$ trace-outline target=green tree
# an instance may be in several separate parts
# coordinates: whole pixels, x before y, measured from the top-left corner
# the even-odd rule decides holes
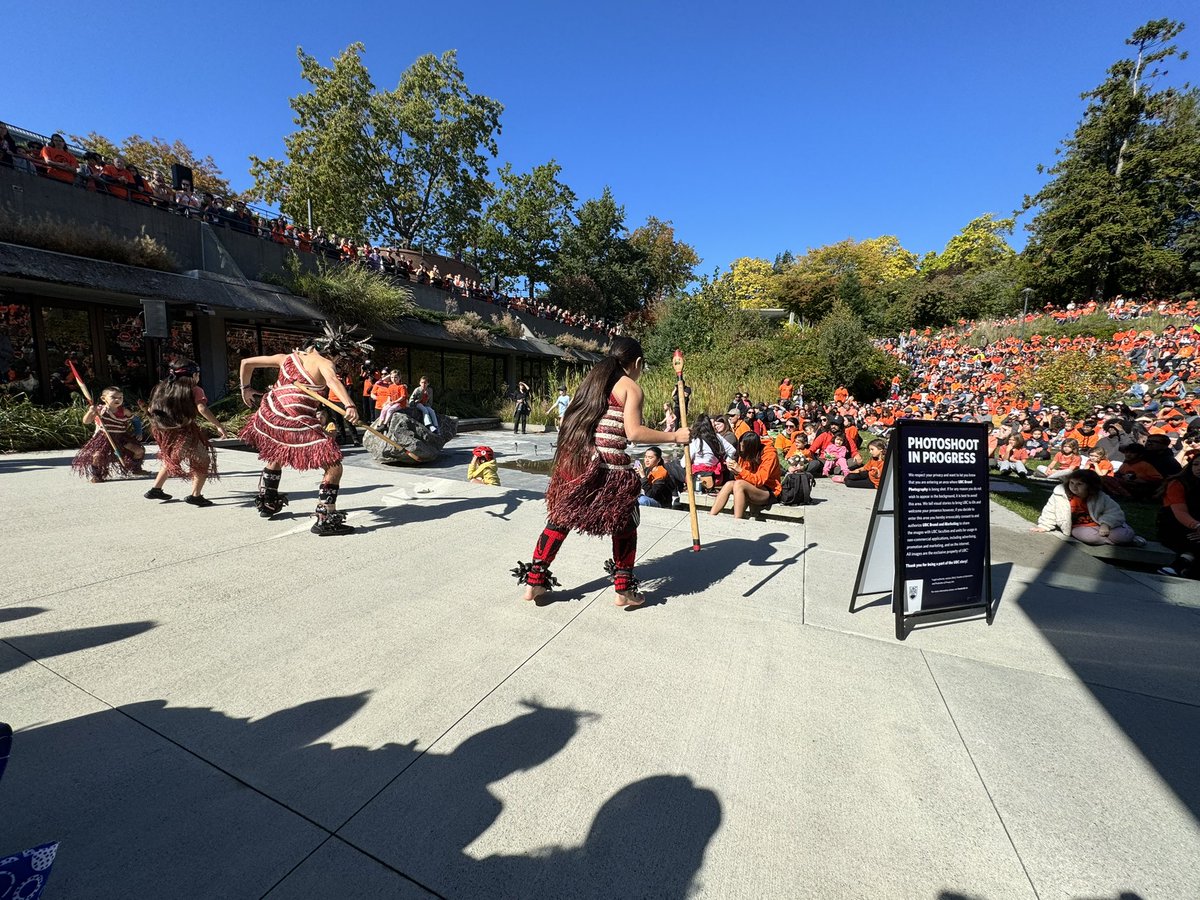
[[[337,233],[366,236],[410,246],[462,250],[478,229],[478,214],[492,190],[488,175],[488,158],[496,156],[501,103],[469,91],[453,51],[420,56],[403,74],[395,90],[377,90],[362,59],[363,45],[355,42],[335,58],[328,68],[299,48],[300,73],[312,89],[291,99],[297,130],[285,138],[286,159],[250,157],[255,195],[276,204],[292,218],[303,218],[309,200],[316,220]]]
[[[1103,355],[1092,357],[1086,351],[1068,350],[1049,354],[1019,380],[1021,389],[1031,396],[1035,393],[1043,394],[1045,403],[1060,406],[1072,415],[1081,416],[1091,411],[1096,404],[1107,404],[1118,400],[1128,383],[1124,378],[1127,369],[1116,357]]]
[[[643,280],[643,257],[630,241],[624,222],[624,207],[616,204],[610,188],[606,186],[600,198],[585,201],[577,212],[576,222],[564,231],[561,245],[550,278],[550,300],[557,305],[615,319],[638,308]]]
[[[885,235],[876,238],[859,241],[850,239],[810,250],[774,281],[775,302],[798,315],[803,321],[814,322],[828,314],[838,296],[844,278],[853,273],[868,305],[874,303],[899,282],[917,272],[917,257],[901,245],[897,236]]]
[[[525,277],[530,298],[535,297],[535,286],[548,280],[550,268],[556,256],[564,231],[571,226],[576,194],[557,178],[562,169],[553,159],[525,173],[516,173],[508,162],[498,172],[499,186],[483,217],[477,244],[485,269],[504,278]]]
[[[860,321],[845,303],[836,301],[828,315],[818,325],[818,351],[833,382],[853,388],[866,368],[873,349]]]
[[[1200,120],[1197,116],[1197,92],[1187,86],[1158,88],[1157,83],[1166,73],[1161,64],[1172,58],[1187,59],[1173,42],[1185,26],[1167,19],[1157,19],[1136,29],[1126,43],[1137,51],[1135,57],[1116,61],[1099,87],[1082,95],[1088,104],[1074,135],[1062,143],[1060,160],[1048,171],[1052,179],[1034,196],[1025,198],[1024,211],[1037,210],[1027,227],[1032,235],[1023,255],[1031,286],[1057,303],[1122,293],[1163,295],[1200,286],[1192,267],[1196,230],[1200,225]]]
[[[136,134],[128,136],[118,144],[103,135],[93,131],[85,135],[70,135],[73,142],[108,159],[121,155],[145,176],[156,170],[169,177],[172,164],[179,164],[189,167],[193,174],[193,186],[196,190],[210,192],[222,198],[231,198],[237,196],[219,167],[210,155],[200,157],[181,140],[170,142],[158,137],[145,138]]]
[[[631,244],[643,258],[641,285],[641,300],[647,305],[661,300],[665,297],[683,289],[694,278],[694,271],[701,261],[693,247],[675,239],[673,223],[650,216],[644,225],[634,230],[629,239]]]
[[[770,262],[762,259],[749,257],[735,259],[730,268],[731,287],[735,301],[742,309],[766,309],[773,308],[776,294],[773,283],[776,277]]]
[[[960,233],[952,237],[941,254],[931,254],[921,264],[921,274],[936,274],[943,273],[958,274],[986,269],[1006,262],[1015,257],[1015,253],[1005,239],[1004,235],[1011,235],[1015,224],[1015,218],[997,219],[990,212],[974,219],[966,225]]]

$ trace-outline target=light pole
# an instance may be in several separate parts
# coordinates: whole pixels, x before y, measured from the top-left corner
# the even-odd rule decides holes
[[[1022,337],[1024,340],[1027,336],[1027,319],[1029,300],[1034,293],[1032,288],[1027,287],[1021,290],[1021,295],[1023,299],[1022,332]]]

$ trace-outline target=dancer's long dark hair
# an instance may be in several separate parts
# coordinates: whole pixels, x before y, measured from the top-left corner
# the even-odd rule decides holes
[[[150,416],[154,424],[161,428],[174,428],[194,420],[199,411],[193,395],[193,389],[196,384],[196,365],[188,360],[177,360],[172,366],[172,374],[166,379],[158,383],[152,393],[149,406]]]
[[[563,418],[561,434],[556,453],[555,465],[568,473],[579,473],[585,468],[595,449],[594,438],[596,428],[608,405],[608,399],[616,383],[637,360],[643,356],[641,345],[632,338],[620,336],[613,339],[608,356],[594,367],[592,371],[584,378],[571,401]]]
[[[718,460],[725,460],[727,455],[725,447],[712,425],[712,421],[706,413],[700,413],[691,427],[691,437],[700,439],[703,444],[707,445]]]

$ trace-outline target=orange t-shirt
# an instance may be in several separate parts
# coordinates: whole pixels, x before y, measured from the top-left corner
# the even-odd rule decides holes
[[[752,469],[744,462],[739,461],[739,469],[738,478],[763,489],[777,498],[781,491],[781,472],[777,455],[768,448],[764,448],[759,464],[756,468]]]
[[[1086,500],[1082,498],[1072,495],[1070,498],[1070,507],[1071,511],[1072,527],[1087,526],[1094,526],[1097,524],[1090,516]]]
[[[53,147],[47,145],[42,148],[41,153],[43,160],[50,164],[46,171],[47,176],[56,180],[73,183],[78,163],[75,157],[66,150]]]

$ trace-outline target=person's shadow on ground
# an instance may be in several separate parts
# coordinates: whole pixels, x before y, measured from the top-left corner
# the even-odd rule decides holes
[[[442,895],[534,898],[644,896],[686,898],[722,816],[717,796],[682,776],[656,775],[630,783],[603,803],[583,844],[476,860],[466,849],[497,823],[505,808],[491,787],[508,776],[543,764],[566,747],[590,714],[529,703],[527,712],[472,735],[449,751],[417,750],[417,739],[372,748],[335,746],[318,739],[354,716],[369,699],[365,693],[313,701],[252,721],[205,708],[171,707],[164,700],[137,703],[18,731],[12,761],[0,789],[0,808],[21,813],[0,817],[0,848],[32,846],[47,838],[63,841],[53,886],[63,896],[263,896],[287,879],[300,859],[333,837],[361,849],[395,873],[396,889],[416,883]],[[356,872],[375,883],[379,870],[363,865],[336,874],[342,896],[356,896]],[[560,797],[554,807],[570,809],[569,799]]]

